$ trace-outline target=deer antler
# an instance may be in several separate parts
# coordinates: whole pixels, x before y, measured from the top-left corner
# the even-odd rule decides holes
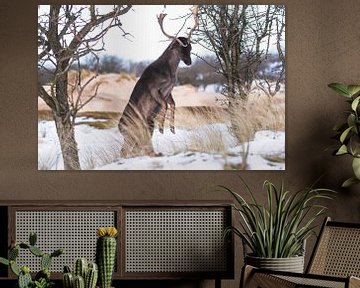
[[[194,25],[191,29],[188,35],[188,43],[190,43],[190,41],[192,34],[194,31],[199,25],[199,16],[198,18],[199,9],[198,5],[192,5],[194,6],[190,9],[192,13],[194,20]]]
[[[175,37],[168,34],[164,31],[163,25],[163,21],[167,14],[161,13],[158,15],[157,16],[158,22],[160,26],[162,32],[166,37],[170,39],[174,39]]]
[[[186,47],[187,47],[187,44],[182,43],[177,37],[169,35],[169,34],[164,31],[163,25],[163,21],[167,14],[161,13],[158,15],[157,16],[158,22],[160,26],[162,33],[168,38],[173,40],[175,39],[181,46]]]

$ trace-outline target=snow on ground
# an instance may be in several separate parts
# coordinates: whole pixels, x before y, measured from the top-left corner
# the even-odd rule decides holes
[[[253,140],[242,145],[237,145],[226,124],[222,123],[201,126],[196,129],[177,129],[175,136],[167,128],[162,135],[158,131],[154,132],[153,141],[154,151],[163,155],[158,157],[142,156],[130,158],[120,158],[119,153],[123,140],[117,128],[103,129],[98,129],[85,124],[93,119],[78,117],[77,122],[82,124],[75,127],[75,136],[78,143],[79,153],[82,169],[121,170],[222,170],[226,167],[236,169],[241,166],[243,150],[249,145],[249,152],[247,160],[247,170],[285,170],[285,161],[273,161],[274,158],[285,159],[285,132],[263,131],[257,132]],[[63,169],[61,152],[54,121],[39,121],[38,126],[38,169],[59,170]],[[205,149],[199,149],[199,145],[205,147],[207,152],[201,152]]]

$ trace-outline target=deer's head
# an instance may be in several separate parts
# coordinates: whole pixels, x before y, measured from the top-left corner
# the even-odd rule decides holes
[[[189,39],[185,37],[178,37],[174,39],[170,45],[170,49],[175,50],[179,57],[181,61],[182,61],[187,65],[191,65],[192,61],[191,60],[191,50],[192,48],[190,42],[186,41]]]
[[[194,5],[191,11],[194,18],[194,25],[191,29],[188,35],[188,37],[180,37],[172,36],[165,32],[163,26],[163,21],[165,17],[168,14],[165,14],[161,13],[161,14],[157,16],[160,27],[162,32],[167,38],[172,39],[172,43],[170,45],[170,49],[174,49],[177,51],[178,55],[183,62],[187,65],[191,65],[192,61],[191,62],[191,57],[190,55],[192,47],[191,46],[191,36],[194,31],[198,26],[199,25],[198,12],[198,6]]]

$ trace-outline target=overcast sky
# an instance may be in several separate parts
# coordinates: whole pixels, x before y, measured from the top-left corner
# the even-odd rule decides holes
[[[157,21],[157,15],[161,13],[168,14],[164,20],[164,30],[171,35],[176,35],[184,23],[183,19],[175,19],[190,13],[191,5],[159,5],[133,5],[132,9],[127,13],[119,17],[124,31],[131,34],[132,36],[123,37],[123,31],[115,27],[108,31],[104,38],[106,54],[115,55],[127,60],[140,61],[145,60],[150,61],[158,58],[170,43],[162,33],[159,25]],[[186,36],[188,29],[192,27],[194,23],[191,17],[177,36]],[[96,5],[103,14],[113,9],[113,5]],[[49,14],[49,5],[39,5],[38,14]],[[198,45],[193,45],[193,52],[202,55],[207,52]]]
[[[162,12],[168,14],[164,20],[164,30],[171,35],[175,35],[183,24],[184,19],[172,20],[185,15],[190,12],[191,5],[166,5],[166,9],[163,5],[134,5],[132,10],[121,17],[122,27],[125,31],[133,35],[133,37],[129,37],[130,41],[123,38],[122,33],[119,29],[112,29],[107,35],[105,41],[105,48],[107,53],[119,56],[126,59],[137,60],[154,60],[159,57],[170,43],[162,33],[158,24],[156,16]],[[194,23],[190,18],[184,28],[178,35],[181,36],[186,36],[187,28],[191,28]],[[206,52],[198,45],[193,45],[193,52],[203,54]]]
[[[192,5],[160,5],[133,5],[132,9],[127,13],[121,16],[122,27],[126,32],[132,34],[127,39],[122,36],[123,32],[116,27],[109,30],[104,38],[106,54],[115,55],[126,60],[139,61],[152,61],[158,58],[170,43],[162,33],[158,24],[156,16],[162,12],[167,14],[164,23],[164,30],[171,35],[175,35],[184,24],[184,19],[175,19],[190,13],[190,9]],[[188,31],[194,24],[193,19],[190,17],[178,36],[186,36]],[[203,56],[210,53],[199,45],[193,44],[192,52],[199,55]],[[100,10],[105,13],[113,9],[113,5],[96,5]],[[38,12],[40,14],[49,13],[49,5],[40,5]]]

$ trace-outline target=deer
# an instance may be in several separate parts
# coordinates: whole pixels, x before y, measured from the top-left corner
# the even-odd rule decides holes
[[[194,16],[195,23],[188,34],[188,37],[182,37],[172,36],[165,32],[163,25],[163,21],[167,14],[162,13],[157,16],[158,23],[162,32],[171,42],[163,53],[145,69],[136,84],[124,109],[118,125],[119,130],[123,137],[124,141],[121,154],[125,156],[129,154],[135,154],[142,150],[148,155],[155,155],[151,142],[154,131],[155,116],[159,116],[159,132],[164,134],[164,124],[168,107],[170,111],[169,124],[171,133],[175,134],[175,102],[172,95],[172,91],[175,85],[178,66],[181,60],[187,66],[191,65],[191,35],[198,25],[198,9],[196,5],[191,9]]]

